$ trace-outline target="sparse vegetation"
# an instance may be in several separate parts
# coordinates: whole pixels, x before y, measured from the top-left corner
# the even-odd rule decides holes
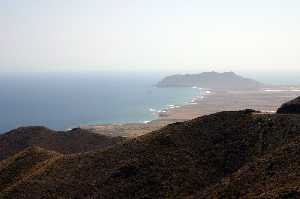
[[[44,164],[42,169],[29,175],[27,173],[33,171],[28,167],[24,158],[18,154],[7,161],[21,172],[10,172],[14,179],[18,178],[19,173],[25,173],[25,180],[1,181],[2,193],[1,198],[88,198],[201,198],[298,198],[300,191],[300,133],[300,114],[264,114],[251,110],[223,112],[198,118],[190,121],[171,124],[162,129],[137,138],[120,143],[108,148],[84,153],[68,155],[55,155],[56,159],[51,158],[51,164]],[[8,168],[6,159],[0,168]],[[36,161],[38,166],[42,161]],[[20,161],[15,157],[22,157]],[[34,163],[29,167],[34,168]]]

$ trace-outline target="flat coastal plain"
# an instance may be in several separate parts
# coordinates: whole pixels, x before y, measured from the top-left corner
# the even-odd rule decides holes
[[[198,98],[194,103],[183,106],[179,108],[171,109],[168,110],[166,115],[162,118],[171,120],[178,119],[189,120],[189,119],[222,111],[232,111],[246,109],[253,109],[258,111],[270,113],[274,113],[280,105],[287,101],[291,100],[300,95],[300,87],[280,87],[276,88],[268,88],[259,90],[251,91],[212,91],[208,94],[205,94],[202,98]]]
[[[165,110],[166,112],[162,115],[158,115],[158,119],[152,121],[148,123],[111,124],[103,125],[97,125],[81,126],[81,128],[90,130],[96,133],[113,136],[134,137],[140,136],[159,129],[169,124],[176,122],[180,122],[222,111],[232,111],[246,109],[252,109],[267,113],[275,113],[278,107],[285,102],[300,96],[300,86],[273,86],[273,87],[256,90],[246,91],[248,90],[237,91],[211,90],[207,89],[204,95],[192,100],[192,102],[182,106]]]

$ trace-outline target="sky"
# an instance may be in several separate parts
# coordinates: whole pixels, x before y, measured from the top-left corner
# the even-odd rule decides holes
[[[5,72],[96,71],[156,71],[185,73],[215,70],[216,71],[259,72],[289,72],[294,74],[300,71],[300,11],[300,0],[294,0],[173,0],[51,0],[0,0],[0,72]]]

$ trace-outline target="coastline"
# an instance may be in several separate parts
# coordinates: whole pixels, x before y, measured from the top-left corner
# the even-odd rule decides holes
[[[252,109],[263,112],[268,113],[274,113],[278,108],[282,104],[287,101],[294,99],[300,95],[300,86],[285,86],[287,87],[277,86],[279,87],[265,88],[257,90],[245,91],[247,90],[239,91],[229,91],[220,90],[218,91],[210,90],[211,92],[205,94],[203,98],[195,100],[195,103],[185,105],[177,109],[168,110],[167,115],[164,119],[178,119],[189,120],[198,117],[211,114],[222,111],[233,111],[245,109]]]
[[[233,111],[247,109],[252,109],[267,113],[274,113],[282,103],[298,97],[300,94],[300,86],[275,86],[262,89],[249,91],[245,90],[241,91],[230,91],[206,89],[201,89],[203,93],[195,97],[185,104],[180,106],[178,105],[169,105],[169,107],[162,110],[158,115],[157,119],[144,123],[109,124],[97,125],[90,125],[80,126],[80,128],[87,129],[97,133],[112,136],[137,137],[159,129],[169,124],[177,122],[181,122],[206,115],[207,115],[222,111]]]
[[[211,92],[207,89],[204,89],[196,87],[191,87],[198,90],[198,94],[193,97],[187,101],[180,104],[168,104],[160,109],[149,108],[149,112],[151,112],[154,116],[155,114],[155,118],[148,121],[135,122],[125,123],[118,123],[96,124],[80,125],[79,127],[83,129],[89,130],[95,133],[111,136],[133,137],[137,137],[159,129],[169,124],[177,122],[182,122],[187,120],[185,119],[177,118],[171,119],[173,118],[163,118],[167,115],[170,110],[176,110],[181,108],[187,105],[194,104],[197,99],[202,99],[207,92]]]

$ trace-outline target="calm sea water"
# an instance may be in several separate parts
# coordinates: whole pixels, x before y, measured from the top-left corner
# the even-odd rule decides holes
[[[180,105],[188,101],[199,94],[199,90],[191,88],[157,88],[154,86],[161,77],[148,75],[130,74],[126,75],[110,74],[86,74],[33,74],[3,75],[0,76],[0,133],[13,129],[20,126],[37,125],[42,125],[61,130],[74,127],[85,124],[121,123],[130,122],[141,122],[151,120],[157,117],[150,109],[160,110],[171,104]]]

